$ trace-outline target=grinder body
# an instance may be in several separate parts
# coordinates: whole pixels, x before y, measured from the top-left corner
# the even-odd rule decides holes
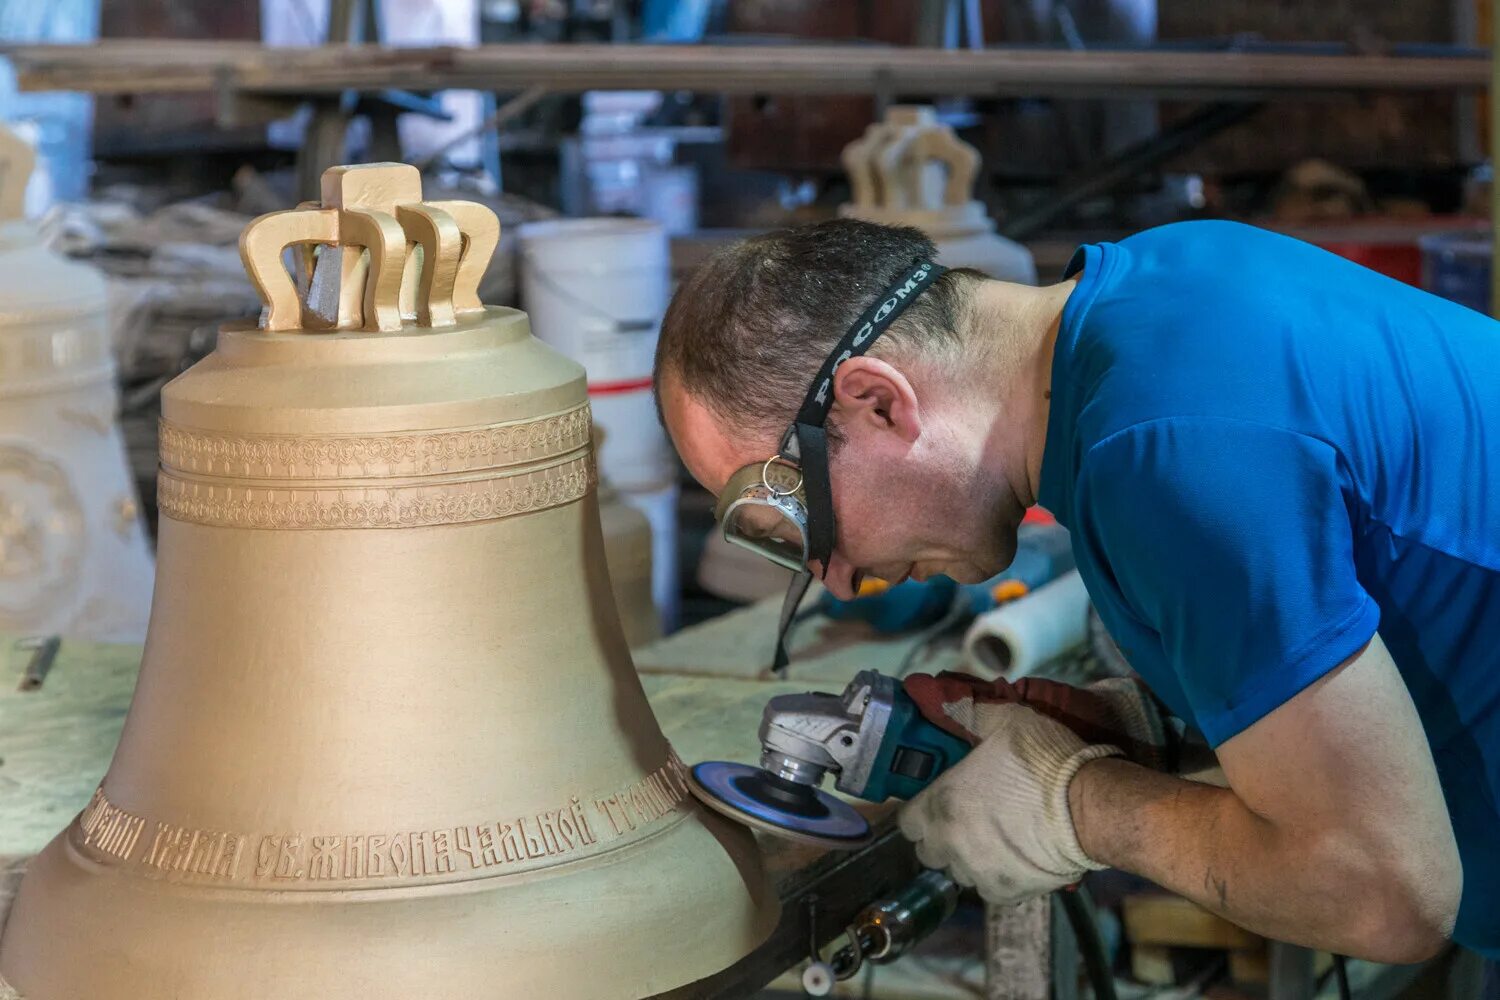
[[[776,696],[765,707],[759,733],[762,748],[759,767],[724,761],[703,762],[692,769],[693,791],[706,805],[756,829],[825,847],[850,848],[866,842],[871,832],[868,820],[855,807],[818,787],[829,772],[835,775],[835,788],[844,794],[873,802],[914,797],[967,754],[970,745],[925,719],[897,678],[868,670],[859,672],[842,693],[810,692]]]
[[[759,733],[762,745],[761,766],[770,773],[797,784],[817,786],[827,771],[835,772],[838,791],[877,803],[892,797],[909,800],[969,752],[969,745],[924,718],[897,678],[869,670],[859,672],[841,694],[817,693],[781,695],[767,703]]]
[[[842,782],[836,785],[842,791],[876,803],[890,798],[908,800],[917,795],[942,773],[962,759],[971,748],[967,742],[939,728],[924,717],[911,697],[897,683],[884,731],[876,744],[874,760],[862,788],[846,788]]]

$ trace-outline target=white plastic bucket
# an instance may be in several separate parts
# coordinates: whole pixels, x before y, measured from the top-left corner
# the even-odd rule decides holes
[[[599,458],[600,473],[623,493],[659,490],[676,479],[669,443],[657,417],[651,392],[651,373],[660,326],[669,292],[669,255],[666,235],[658,222],[637,219],[597,218],[532,222],[519,227],[522,293],[535,335],[586,367],[594,421],[607,433]]]
[[[676,627],[680,612],[680,577],[678,565],[678,485],[673,484],[650,491],[617,490],[619,498],[645,515],[651,526],[653,599],[660,614],[663,634],[671,633]]]
[[[649,167],[642,176],[643,215],[660,223],[668,235],[678,235],[693,232],[698,228],[699,178],[697,166],[690,164]]]

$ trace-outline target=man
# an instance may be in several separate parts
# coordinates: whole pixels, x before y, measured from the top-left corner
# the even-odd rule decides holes
[[[1018,689],[946,675],[907,683],[928,717],[978,746],[903,811],[902,826],[925,863],[946,868],[993,902],[1014,902],[1075,882],[1087,869],[1111,866],[1140,874],[1266,936],[1372,960],[1410,963],[1436,954],[1448,938],[1500,958],[1500,323],[1293,240],[1232,223],[1189,222],[1078,250],[1061,284],[1033,289],[927,265],[935,249],[920,233],[845,220],[752,238],[715,254],[678,291],[663,325],[655,375],[663,419],[690,472],[719,498],[732,533],[783,561],[805,559],[836,596],[851,597],[862,575],[982,581],[1010,563],[1024,509],[1039,502],[1071,530],[1079,568],[1105,625],[1153,692],[1215,747],[1228,787],[1183,781],[1133,749],[1151,705],[1117,700],[1136,721],[1108,739]]]

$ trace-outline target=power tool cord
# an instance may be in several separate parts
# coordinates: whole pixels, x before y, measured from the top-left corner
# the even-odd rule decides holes
[[[1314,995],[1320,993],[1327,984],[1330,978],[1335,979],[1339,1000],[1351,1000],[1352,994],[1347,971],[1347,959],[1344,955],[1333,954],[1333,964],[1318,977],[1314,987]]]
[[[950,630],[956,624],[963,619],[969,609],[969,602],[960,593],[939,620],[921,631],[904,657],[895,673],[896,678],[904,678],[915,665],[917,657],[934,641]]]
[[[1095,1000],[1118,1000],[1112,969],[1099,932],[1092,904],[1085,890],[1081,888],[1061,891],[1056,894],[1076,939],[1092,987]]]

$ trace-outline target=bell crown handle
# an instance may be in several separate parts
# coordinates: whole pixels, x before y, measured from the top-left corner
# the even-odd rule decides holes
[[[843,161],[850,178],[854,203],[894,210],[924,210],[960,206],[970,201],[980,159],[977,150],[957,137],[952,128],[939,122],[932,108],[922,106],[894,106],[882,122],[870,126],[862,137],[844,148]],[[936,204],[927,179],[933,166],[942,166],[946,178]]]
[[[943,194],[943,205],[948,206],[959,206],[972,199],[974,184],[980,160],[979,151],[959,138],[949,126],[921,130],[912,142],[911,155],[918,163],[940,163],[946,168],[946,181]]]
[[[275,332],[319,332],[337,329],[393,333],[409,323],[421,327],[448,327],[483,309],[477,289],[499,240],[499,221],[487,206],[464,201],[422,201],[418,171],[404,164],[370,164],[329,169],[323,177],[323,202],[262,216],[248,225],[240,240],[241,257],[264,304],[260,327]],[[294,280],[283,263],[287,249],[295,249],[300,280]]]
[[[445,213],[455,222],[462,237],[452,292],[453,308],[458,317],[485,309],[479,295],[479,286],[498,246],[501,232],[500,222],[494,211],[481,203],[464,201],[437,201],[426,203],[429,208]]]
[[[850,199],[853,204],[863,207],[878,205],[879,193],[872,163],[873,153],[882,139],[873,125],[859,138],[844,147],[841,158],[850,186]]]
[[[338,239],[338,211],[305,208],[270,213],[253,220],[242,233],[239,242],[240,256],[263,304],[260,327],[269,331],[292,331],[311,327],[304,320],[305,301],[282,261],[283,251],[295,247],[302,250],[310,246],[336,244]],[[311,260],[311,253],[303,259]]]

